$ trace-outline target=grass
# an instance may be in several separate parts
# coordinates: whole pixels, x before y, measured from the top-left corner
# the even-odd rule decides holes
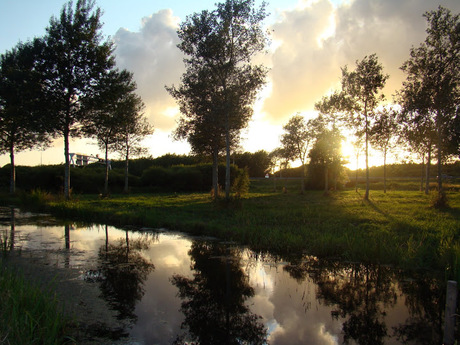
[[[252,181],[249,194],[229,204],[211,202],[209,194],[202,193],[180,194],[114,195],[104,200],[95,195],[79,195],[69,202],[41,195],[33,196],[35,202],[60,216],[124,226],[129,225],[185,231],[194,234],[209,235],[249,245],[252,249],[277,253],[284,256],[301,253],[344,260],[397,265],[404,268],[446,270],[451,278],[457,278],[460,271],[460,194],[455,188],[447,192],[450,207],[442,209],[430,207],[432,196],[427,196],[416,190],[410,182],[399,182],[398,189],[393,188],[386,193],[381,190],[371,190],[369,201],[364,201],[361,194],[353,189],[331,193],[325,197],[322,191],[308,191],[303,195],[299,194],[300,181],[290,180],[278,184],[276,193],[270,180]],[[287,193],[280,193],[281,187],[286,187]]]
[[[67,325],[67,321],[59,310],[57,300],[45,293],[37,287],[33,286],[24,280],[21,274],[13,272],[2,265],[0,260],[0,344],[6,344],[13,345],[18,344],[43,345],[64,344],[69,339],[64,336]]]

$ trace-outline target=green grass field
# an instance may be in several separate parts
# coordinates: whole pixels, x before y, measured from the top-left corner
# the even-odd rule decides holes
[[[255,250],[268,251],[285,256],[301,253],[336,259],[398,265],[403,268],[446,270],[450,276],[457,276],[460,269],[460,193],[454,188],[448,188],[449,208],[437,209],[431,206],[433,195],[426,195],[414,189],[415,182],[400,182],[397,189],[390,189],[386,194],[381,190],[371,190],[369,202],[362,199],[363,191],[347,190],[332,192],[326,197],[322,191],[307,191],[304,195],[300,194],[299,180],[286,180],[287,193],[280,192],[285,182],[278,181],[276,193],[273,182],[269,180],[252,181],[249,194],[228,204],[223,202],[213,203],[207,193],[173,194],[114,195],[104,199],[96,195],[77,195],[70,201],[64,201],[43,193],[35,193],[25,199],[41,205],[46,204],[46,209],[60,216],[91,222],[99,222],[122,226],[164,228],[196,234],[213,236],[247,245]]]

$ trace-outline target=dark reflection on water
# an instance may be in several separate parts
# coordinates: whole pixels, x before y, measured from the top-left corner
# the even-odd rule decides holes
[[[384,266],[353,263],[329,262],[302,255],[285,262],[265,254],[255,253],[245,248],[208,239],[191,238],[181,234],[150,230],[132,231],[106,226],[91,226],[60,222],[47,215],[36,215],[6,208],[0,209],[0,246],[3,252],[13,252],[50,266],[81,270],[81,278],[100,287],[101,295],[117,313],[119,319],[126,321],[127,344],[359,344],[442,344],[445,283],[432,276],[409,276],[404,272]]]
[[[105,229],[106,238],[105,245],[101,246],[99,250],[98,261],[97,280],[101,281],[100,288],[103,296],[118,313],[118,319],[127,319],[132,322],[136,322],[137,318],[134,312],[136,304],[141,300],[145,292],[143,285],[148,275],[154,268],[154,264],[147,258],[142,255],[142,251],[147,249],[157,238],[157,234],[147,234],[130,241],[129,236],[129,231],[125,230],[126,238],[119,238],[114,241],[116,243],[109,243],[109,230],[107,225]]]
[[[259,315],[254,314],[246,304],[248,298],[254,296],[254,290],[249,284],[249,280],[242,268],[241,249],[223,246],[213,241],[193,241],[189,254],[191,258],[191,268],[194,272],[192,278],[174,274],[171,281],[179,290],[178,296],[182,299],[181,310],[185,316],[182,327],[189,330],[188,334],[180,334],[174,344],[190,343],[191,340],[200,344],[264,344],[266,340],[266,330]]]

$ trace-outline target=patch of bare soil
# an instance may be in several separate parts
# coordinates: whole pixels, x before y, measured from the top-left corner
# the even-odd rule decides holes
[[[78,345],[101,344],[128,344],[126,326],[116,318],[116,312],[110,309],[108,303],[101,298],[98,283],[93,283],[86,281],[82,278],[82,272],[76,269],[56,267],[37,257],[24,252],[18,253],[10,252],[1,262],[14,270],[23,274],[26,280],[38,285],[47,293],[55,293],[65,315],[72,320],[71,335]]]

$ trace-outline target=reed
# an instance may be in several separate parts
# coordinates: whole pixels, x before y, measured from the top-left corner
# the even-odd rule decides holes
[[[44,293],[43,291],[27,282],[21,275],[6,268],[0,263],[0,310],[0,344],[8,344],[12,345],[19,344],[41,345],[48,344],[63,344],[71,342],[71,339],[65,336],[65,332],[68,324],[62,313],[60,312],[56,298]]]

